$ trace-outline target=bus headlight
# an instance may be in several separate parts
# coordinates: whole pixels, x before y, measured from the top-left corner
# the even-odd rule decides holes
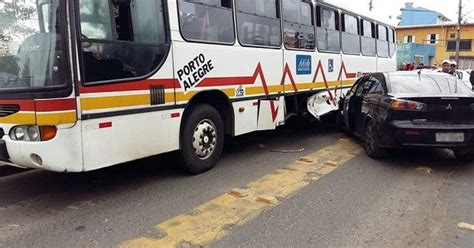
[[[26,127],[24,126],[17,126],[19,127],[15,127],[12,131],[12,139],[21,141],[25,139],[26,135]]]
[[[10,133],[11,140],[24,141],[36,142],[43,141],[47,141],[52,139],[55,138],[57,132],[57,128],[54,126],[19,126],[12,128],[12,129]]]
[[[29,141],[41,141],[40,136],[40,132],[38,126],[30,126],[28,129],[28,135]]]

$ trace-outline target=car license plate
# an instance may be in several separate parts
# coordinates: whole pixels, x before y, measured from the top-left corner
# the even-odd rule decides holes
[[[436,142],[448,142],[457,143],[464,142],[465,138],[465,137],[464,133],[436,133]]]

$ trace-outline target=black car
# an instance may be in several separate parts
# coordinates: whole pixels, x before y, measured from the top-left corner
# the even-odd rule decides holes
[[[342,109],[343,121],[346,128],[364,140],[364,147],[367,155],[373,158],[380,158],[386,156],[388,148],[419,147],[448,148],[453,150],[456,157],[462,160],[471,160],[474,156],[474,96],[471,90],[463,83],[451,75],[437,72],[413,71],[410,72],[376,73],[367,75],[359,79],[345,97],[341,99],[339,105]]]

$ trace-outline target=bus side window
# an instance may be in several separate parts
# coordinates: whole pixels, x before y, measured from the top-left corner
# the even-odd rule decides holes
[[[317,6],[316,11],[316,16],[317,24],[316,33],[318,50],[321,51],[334,52],[339,53],[341,49],[340,41],[339,14],[337,11],[326,8],[327,7]]]
[[[393,57],[395,53],[396,49],[395,40],[395,31],[391,28],[390,27],[388,31],[389,41],[389,53],[390,57]]]
[[[181,32],[184,38],[191,41],[199,41],[231,44],[235,40],[232,4],[232,0],[179,0],[179,15]]]
[[[377,25],[377,53],[379,57],[383,57],[385,58],[389,57],[389,47],[387,27],[386,27],[382,25]]]
[[[315,47],[315,32],[314,27],[312,5],[302,0],[282,0],[283,8],[284,30],[284,43],[287,48],[300,49],[313,50]]]
[[[344,53],[349,54],[359,55],[361,52],[360,42],[359,29],[359,23],[358,18],[348,14],[342,14],[342,49]]]
[[[84,84],[95,83],[103,83],[113,81],[122,81],[141,78],[153,72],[162,63],[169,48],[167,33],[165,27],[164,10],[162,0],[139,1],[135,0],[79,0],[79,13],[81,32],[82,64]]]
[[[361,47],[362,55],[367,56],[375,56],[376,54],[376,49],[375,28],[375,24],[372,22],[367,21],[362,19],[361,22]]]
[[[262,0],[258,1],[252,0],[236,0],[237,20],[238,35],[240,43],[243,45],[253,46],[276,47],[281,47],[281,33],[280,14],[278,8],[277,0]]]

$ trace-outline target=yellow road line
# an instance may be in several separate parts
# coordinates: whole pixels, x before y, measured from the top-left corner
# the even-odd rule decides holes
[[[291,196],[313,182],[328,174],[360,153],[362,149],[359,145],[347,139],[342,139],[337,143],[320,150],[291,164],[287,167],[273,172],[245,186],[242,192],[234,191],[220,196],[196,208],[190,213],[177,216],[155,226],[156,232],[155,238],[142,237],[121,243],[118,247],[177,247],[183,245],[192,245],[201,246],[208,245],[224,237],[232,226],[241,226],[254,219],[265,210],[278,205],[280,201]]]

